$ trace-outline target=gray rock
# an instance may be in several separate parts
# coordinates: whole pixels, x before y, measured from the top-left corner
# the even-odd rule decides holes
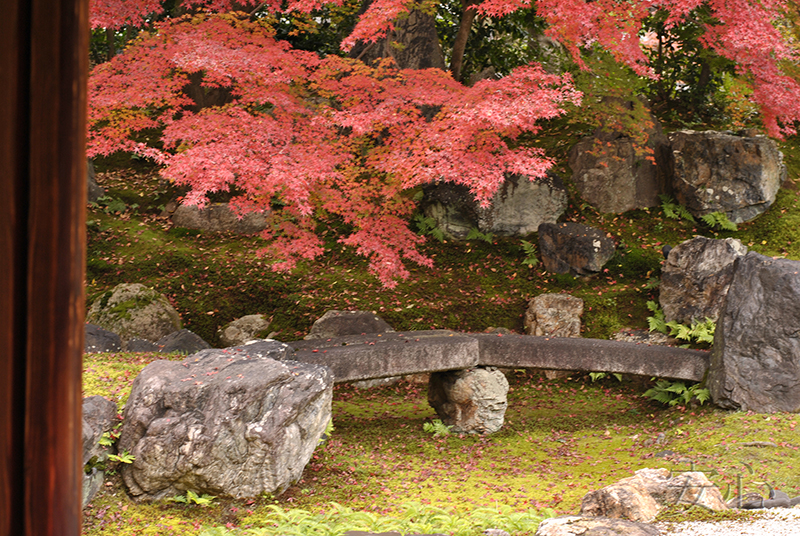
[[[181,362],[157,361],[147,366],[135,380],[125,411],[118,449],[130,452],[136,460],[122,468],[123,479],[134,498],[157,500],[191,491],[235,498],[255,497],[263,493],[280,494],[301,476],[331,417],[332,374],[324,367],[274,359],[285,359],[289,347],[276,341],[263,341],[259,344],[224,350],[203,350]]]
[[[91,396],[83,399],[82,406],[82,463],[85,468],[89,464],[88,473],[84,471],[82,486],[82,505],[86,506],[92,499],[102,486],[104,475],[103,471],[93,464],[103,464],[108,458],[109,451],[98,443],[104,434],[113,430],[119,422],[117,414],[117,407],[115,403],[101,396]]]
[[[666,507],[680,504],[695,505],[716,511],[728,509],[719,491],[702,472],[685,472],[673,476],[670,470],[645,468],[637,471],[634,476],[623,479],[616,483],[589,493],[583,498],[581,506],[581,516],[600,516],[647,523],[652,522],[660,510]]]
[[[240,345],[255,339],[262,338],[266,335],[269,323],[263,315],[255,314],[241,317],[221,327],[217,332],[221,346],[226,347]]]
[[[456,433],[474,433],[489,434],[500,430],[504,421],[504,414],[507,408],[508,381],[502,372],[494,368],[476,368],[456,371],[438,372],[431,375],[428,392],[428,401],[445,425],[451,426],[451,430]]]
[[[580,318],[583,312],[584,304],[583,300],[567,294],[557,294],[550,293],[537,296],[529,301],[524,320],[525,331],[530,335],[552,337],[580,337],[581,322]]]
[[[181,205],[177,207],[172,215],[172,224],[177,227],[213,232],[232,232],[240,234],[254,234],[262,231],[268,226],[265,214],[252,212],[244,215],[240,218],[227,203],[209,203],[202,210],[193,205]]]
[[[566,209],[568,201],[566,190],[562,181],[556,174],[550,173],[546,177],[532,180],[525,176],[513,175],[509,176],[497,192],[488,208],[481,208],[476,205],[478,217],[478,228],[481,232],[509,236],[523,237],[538,230],[540,223],[555,223]]]
[[[163,337],[156,342],[160,352],[165,353],[179,352],[189,354],[193,354],[201,350],[212,348],[209,344],[196,334],[186,329],[181,330],[171,333]]]
[[[660,305],[664,312],[666,321],[676,321],[680,323],[691,324],[695,321],[703,321],[707,318],[717,320],[733,276],[733,262],[747,253],[747,248],[739,240],[731,238],[719,240],[697,236],[678,245],[670,250],[662,271],[659,299]]]
[[[800,412],[800,262],[786,259],[774,259],[751,252],[735,261],[733,278],[717,325],[707,383],[714,403],[725,408],[733,408],[764,413],[771,412]]]
[[[129,339],[125,346],[126,352],[137,352],[141,353],[148,352],[158,352],[162,349],[157,343],[136,337]]]
[[[786,170],[782,155],[774,141],[764,136],[745,137],[735,135],[731,132],[704,132],[682,131],[671,134],[673,179],[672,184],[677,200],[697,217],[714,212],[724,212],[730,221],[739,223],[752,220],[769,208],[786,176]]]
[[[466,186],[449,183],[442,183],[425,189],[425,195],[422,208],[425,216],[434,219],[437,226],[447,238],[459,240],[466,238],[470,231],[478,226],[478,207],[473,195]]]
[[[560,516],[560,517],[544,519],[540,524],[534,536],[660,536],[661,532],[653,525],[620,519],[614,519],[602,517]]]
[[[304,337],[304,340],[325,339],[349,335],[353,335],[394,332],[393,328],[382,319],[373,313],[366,311],[347,311],[329,310],[313,324],[309,334]]]
[[[298,361],[329,366],[337,383],[398,376],[417,373],[469,368],[478,365],[479,345],[475,338],[447,331],[434,330],[413,332],[364,335],[290,342],[295,354],[290,358]]]
[[[97,200],[105,195],[105,189],[99,186],[96,179],[96,175],[92,159],[87,159],[87,186],[88,194],[87,199],[89,203],[97,202]]]
[[[108,330],[119,334],[124,344],[134,336],[154,342],[171,333],[181,329],[180,317],[164,295],[141,284],[120,284],[94,301],[87,315],[87,321]]]
[[[86,324],[84,332],[85,338],[84,353],[119,352],[122,348],[122,340],[117,334],[92,324]]]
[[[598,273],[607,262],[613,257],[615,250],[615,243],[613,239],[607,237],[603,231],[577,223],[568,222],[557,224],[546,223],[539,226],[539,249],[542,261],[547,271],[555,273],[569,273],[579,276],[589,276]]]

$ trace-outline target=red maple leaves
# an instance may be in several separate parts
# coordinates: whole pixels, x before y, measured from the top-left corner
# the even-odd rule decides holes
[[[299,258],[313,259],[324,251],[316,226],[334,216],[351,229],[339,240],[370,259],[370,268],[388,287],[408,274],[402,259],[431,265],[416,249],[423,239],[409,230],[406,223],[415,206],[411,191],[422,185],[444,180],[468,186],[482,204],[488,203],[508,172],[541,177],[552,162],[538,150],[512,145],[522,132],[537,132],[537,121],[560,115],[566,102],[581,103],[569,77],[549,74],[536,65],[520,67],[508,76],[465,87],[440,70],[399,70],[387,63],[369,66],[354,60],[299,51],[278,40],[269,24],[240,13],[224,13],[232,8],[311,11],[323,1],[184,0],[184,6],[201,6],[212,12],[156,23],[122,54],[94,69],[90,83],[90,155],[126,150],[151,158],[164,165],[163,176],[190,188],[185,202],[203,204],[208,193],[233,189],[238,193],[232,202],[241,212],[268,211],[273,225],[264,235],[273,240],[268,252],[282,259],[275,268],[291,268]],[[794,61],[796,52],[774,24],[786,6],[782,0],[708,0],[707,4],[719,22],[706,28],[704,45],[737,62],[751,85],[770,134],[792,133],[800,112],[800,85],[780,70],[781,61]],[[537,0],[536,12],[548,21],[550,34],[565,44],[579,63],[581,47],[601,45],[641,74],[652,76],[638,40],[643,21],[653,9],[668,9],[676,23],[699,4],[698,0],[627,1]],[[162,9],[158,0],[96,0],[92,5],[92,25],[114,28],[124,25],[142,25]],[[343,47],[381,36],[410,5],[405,0],[374,0]],[[230,97],[201,110],[186,92],[191,80],[202,76],[201,90],[223,89]],[[496,17],[529,5],[527,0],[487,0],[476,9]]]

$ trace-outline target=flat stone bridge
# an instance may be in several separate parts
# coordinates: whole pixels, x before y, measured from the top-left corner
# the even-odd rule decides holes
[[[577,338],[555,338],[510,334],[468,334],[442,330],[428,331],[394,332],[292,342],[286,343],[294,352],[292,359],[302,362],[324,365],[330,368],[337,383],[406,375],[420,373],[465,369],[481,366],[521,369],[525,368],[596,372],[623,373],[663,378],[702,381],[709,366],[710,352],[617,341]]]

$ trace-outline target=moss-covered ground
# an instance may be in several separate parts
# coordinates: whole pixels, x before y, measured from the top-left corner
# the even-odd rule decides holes
[[[532,372],[513,372],[506,423],[501,432],[487,437],[435,437],[422,429],[435,416],[426,399],[426,384],[409,381],[365,391],[337,385],[333,409],[335,430],[329,441],[319,447],[300,481],[280,497],[262,497],[247,501],[216,499],[207,507],[169,502],[145,505],[132,502],[114,475],[84,514],[85,535],[198,534],[210,527],[254,529],[275,525],[275,511],[331,512],[331,501],[370,515],[398,514],[425,505],[462,513],[499,512],[507,521],[514,512],[576,512],[584,493],[615,481],[642,467],[690,468],[693,463],[726,491],[741,473],[746,491],[766,492],[769,486],[800,496],[800,457],[795,415],[758,415],[723,411],[706,406],[665,408],[642,397],[646,384],[609,378],[593,383],[586,375],[552,382]],[[337,244],[332,221],[325,256],[288,274],[275,274],[255,252],[264,245],[259,238],[208,234],[172,228],[160,212],[177,191],[161,182],[155,169],[121,156],[97,162],[100,184],[108,189],[108,198],[88,210],[87,304],[120,283],[143,283],[165,294],[181,314],[185,326],[215,345],[219,326],[246,314],[265,313],[278,340],[302,338],[314,320],[330,309],[373,310],[398,330],[442,328],[474,332],[497,326],[520,332],[527,300],[543,292],[568,292],[585,300],[583,336],[607,338],[622,328],[646,328],[647,300],[657,299],[663,247],[699,235],[737,238],[758,253],[800,260],[800,208],[797,188],[800,165],[796,139],[782,144],[790,179],[767,213],[733,232],[710,229],[701,224],[669,219],[659,207],[616,215],[600,215],[571,192],[571,202],[564,219],[599,227],[617,239],[617,254],[600,276],[586,280],[548,273],[540,266],[528,267],[520,239],[493,238],[491,242],[428,241],[423,250],[436,261],[433,269],[412,267],[412,277],[388,291],[366,272],[366,262]],[[103,394],[123,406],[134,377],[147,363],[164,355],[115,353],[85,356],[84,394]],[[568,177],[564,152],[577,138],[565,125],[553,124],[543,142],[559,162],[555,170]],[[515,524],[516,535],[531,531]]]

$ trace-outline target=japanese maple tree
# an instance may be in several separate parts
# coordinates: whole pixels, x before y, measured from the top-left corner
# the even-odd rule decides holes
[[[358,60],[297,50],[277,38],[270,17],[253,13],[285,11],[310,12],[324,5],[322,0],[259,1],[255,0],[184,0],[183,5],[194,14],[153,22],[162,11],[156,0],[96,0],[92,5],[93,24],[99,27],[148,26],[123,53],[93,69],[90,81],[90,156],[128,150],[161,163],[165,177],[190,188],[185,202],[203,205],[211,192],[230,190],[236,193],[231,203],[239,212],[267,211],[271,225],[265,233],[277,269],[290,269],[300,258],[313,259],[325,250],[317,226],[333,217],[343,221],[349,231],[339,240],[370,259],[370,268],[387,287],[408,276],[403,259],[429,266],[432,262],[416,249],[423,239],[408,228],[408,218],[415,208],[414,192],[421,186],[443,180],[467,186],[485,206],[510,172],[540,178],[552,163],[540,150],[516,143],[521,134],[538,131],[537,121],[561,115],[567,102],[579,106],[581,97],[568,76],[549,74],[537,65],[522,66],[500,80],[484,80],[468,88],[440,69],[402,70],[387,61],[366,65]],[[800,109],[800,85],[782,72],[781,65],[796,60],[788,32],[777,24],[788,6],[783,0],[714,0],[707,2],[716,20],[703,34],[703,45],[736,62],[762,110],[765,125],[771,135],[792,134]],[[562,42],[580,65],[582,47],[602,46],[643,76],[653,76],[639,40],[643,22],[653,9],[669,11],[668,24],[678,23],[701,3],[697,1],[538,0],[533,6],[549,25],[548,33]],[[342,47],[381,38],[414,4],[401,0],[373,0]],[[230,97],[214,106],[198,107],[185,89],[200,74],[204,89],[224,88]],[[477,12],[497,17],[531,6],[529,0],[488,0],[474,5]],[[157,142],[146,141],[155,132]]]

